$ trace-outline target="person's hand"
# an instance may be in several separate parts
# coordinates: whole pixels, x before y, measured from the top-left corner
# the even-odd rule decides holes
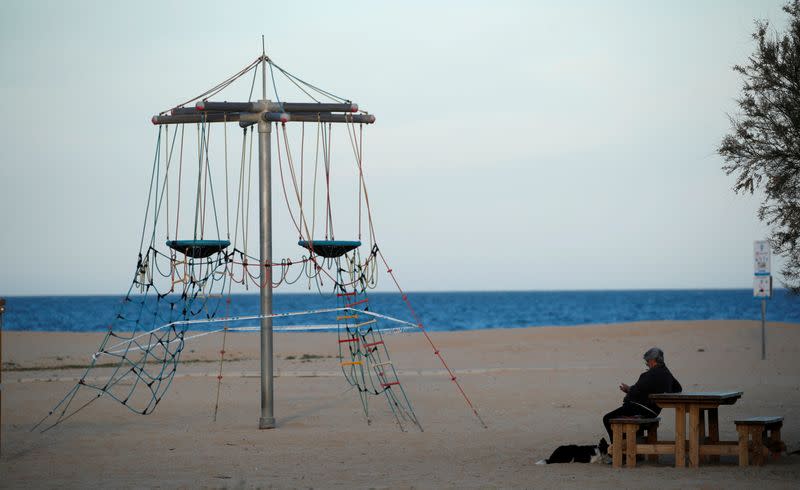
[[[630,388],[627,384],[623,383],[621,383],[619,387],[619,389],[625,393],[628,393]]]

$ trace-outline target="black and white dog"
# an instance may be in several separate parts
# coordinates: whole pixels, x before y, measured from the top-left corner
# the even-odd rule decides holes
[[[548,459],[541,460],[536,463],[540,465],[544,464],[565,463],[577,462],[578,463],[602,463],[606,461],[608,457],[608,451],[609,445],[603,437],[597,445],[564,445],[557,447]]]

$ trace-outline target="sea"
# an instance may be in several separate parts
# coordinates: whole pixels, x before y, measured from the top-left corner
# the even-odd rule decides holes
[[[544,326],[567,326],[665,320],[761,320],[761,299],[754,299],[751,289],[721,289],[713,290],[547,291],[439,292],[408,292],[408,299],[421,322],[431,331],[453,331]],[[117,296],[6,296],[6,310],[2,317],[2,326],[5,330],[28,331],[89,332],[106,331],[118,312],[123,297]],[[272,310],[277,313],[305,311],[336,307],[336,298],[309,293],[275,293]],[[800,296],[778,288],[766,303],[766,318],[768,322],[800,323]],[[413,323],[417,323],[399,293],[376,292],[369,294],[370,311]],[[260,297],[256,294],[233,294],[224,317],[258,315]],[[191,330],[216,330],[220,324],[200,324],[191,325]],[[292,317],[284,320],[283,325],[302,325],[309,320]]]

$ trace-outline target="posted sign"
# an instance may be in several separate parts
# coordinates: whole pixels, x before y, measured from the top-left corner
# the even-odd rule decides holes
[[[771,253],[768,241],[754,241],[754,275],[753,292],[755,298],[759,298],[766,299],[771,297],[772,291],[771,262]]]
[[[769,245],[767,241],[754,241],[754,274],[757,276],[769,276],[771,271],[771,255]]]
[[[772,280],[771,276],[755,276],[754,279],[753,292],[755,298],[770,298],[772,291]]]

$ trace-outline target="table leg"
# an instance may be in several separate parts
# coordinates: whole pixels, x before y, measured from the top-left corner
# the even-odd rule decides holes
[[[699,438],[700,444],[705,444],[706,440],[706,427],[705,418],[706,416],[705,409],[699,409]],[[703,461],[708,461],[708,456],[703,457]]]
[[[744,467],[748,466],[749,462],[748,460],[749,444],[749,431],[748,427],[744,426],[737,426],[738,433],[739,439],[739,466]]]
[[[776,459],[780,457],[781,452],[780,449],[781,437],[781,433],[782,421],[770,427],[769,435],[769,439],[771,450],[776,450],[773,454]]]
[[[719,433],[718,410],[717,408],[709,408],[708,411],[708,429],[709,439],[711,444],[717,444],[719,441]],[[720,459],[719,455],[713,455],[709,457],[709,462],[715,463],[719,463]]]
[[[657,442],[657,423],[648,429],[647,439],[647,443],[655,445]],[[648,456],[648,461],[654,463],[658,463],[658,454],[653,454]]]
[[[625,424],[626,450],[626,467],[631,468],[636,467],[636,460],[637,456],[636,445],[637,444],[636,435],[638,429],[638,425],[630,424],[631,425]]]
[[[613,442],[612,443],[612,463],[614,468],[620,468],[622,464],[623,433],[621,424],[614,424],[612,427]]]
[[[706,435],[706,409],[700,409],[699,414],[699,433],[701,437],[705,437]]]
[[[699,446],[701,442],[700,439],[700,420],[699,422],[700,408],[696,405],[690,405],[690,427],[689,450],[689,459],[690,467],[695,468],[699,467]]]
[[[765,463],[764,452],[766,449],[764,446],[764,428],[760,426],[750,426],[750,435],[753,452],[753,456],[752,461],[753,465],[761,466]]]
[[[685,447],[686,433],[685,428],[686,416],[685,405],[679,405],[675,407],[676,413],[675,430],[676,434],[675,447],[675,467],[685,467]]]

